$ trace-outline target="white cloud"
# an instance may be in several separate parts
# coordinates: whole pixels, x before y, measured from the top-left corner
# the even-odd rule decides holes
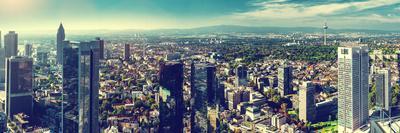
[[[279,1],[262,2],[252,4],[255,6],[261,6],[261,8],[257,10],[248,12],[241,13],[237,13],[233,14],[233,18],[262,19],[293,19],[313,17],[323,16],[327,16],[337,14],[348,11],[349,12],[354,12],[361,11],[374,8],[400,3],[400,0],[372,0],[361,2],[338,3],[334,3],[321,5],[306,6],[302,4],[287,3],[283,0],[277,0]]]

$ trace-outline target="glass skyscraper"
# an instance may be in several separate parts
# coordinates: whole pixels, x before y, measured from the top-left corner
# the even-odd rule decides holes
[[[5,105],[6,110],[6,114],[8,118],[12,118],[14,114],[20,113],[24,113],[28,115],[32,115],[33,107],[33,75],[32,66],[33,62],[31,58],[25,57],[16,56],[12,56],[6,60],[6,85],[5,89],[6,93],[6,101]]]
[[[215,107],[216,95],[217,84],[216,77],[216,69],[213,65],[205,63],[193,63],[191,69],[191,93],[192,97],[191,101],[192,107],[191,117],[191,121],[192,127],[191,125],[192,132],[209,132],[208,112],[208,107]]]
[[[160,127],[159,132],[164,133],[179,133],[183,132],[183,115],[184,111],[183,92],[183,85],[184,75],[183,71],[184,67],[182,63],[178,62],[173,62],[161,62],[160,65],[159,79],[160,89],[160,104],[159,102],[160,114],[159,116],[160,120]]]
[[[62,114],[62,132],[99,133],[98,113],[99,103],[98,99],[99,79],[99,41],[83,42],[74,42],[64,41],[64,45],[63,70],[63,92],[62,99],[63,97]]]
[[[292,67],[287,65],[286,62],[285,62],[283,66],[279,68],[278,69],[278,88],[281,95],[281,96],[285,96],[291,93],[292,89],[291,83],[292,81]]]
[[[60,24],[60,25],[57,32],[57,40],[56,44],[57,46],[56,61],[58,64],[62,64],[64,62],[62,61],[63,55],[63,43],[64,45],[63,41],[65,40],[65,32],[64,28],[62,24]]]
[[[236,83],[236,86],[246,86],[248,82],[248,78],[247,80],[248,74],[248,68],[244,65],[240,64],[242,65],[237,66],[236,70],[235,68],[236,80],[235,78],[236,82],[235,80]]]

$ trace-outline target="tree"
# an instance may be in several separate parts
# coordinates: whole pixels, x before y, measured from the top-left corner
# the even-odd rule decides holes
[[[398,105],[398,95],[400,91],[400,86],[397,84],[393,86],[392,91],[392,105]]]

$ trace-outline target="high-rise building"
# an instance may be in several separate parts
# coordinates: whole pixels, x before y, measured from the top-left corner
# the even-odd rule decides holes
[[[299,90],[299,119],[304,121],[307,122],[315,122],[316,106],[315,107],[314,94],[315,90],[314,86],[311,81],[306,81],[308,82],[303,82]]]
[[[0,83],[4,83],[5,81],[5,61],[6,63],[5,56],[5,50],[3,46],[1,49],[0,47]]]
[[[63,69],[63,89],[62,100],[63,98],[61,131],[66,132],[94,133],[98,133],[99,131],[98,113],[99,105],[98,92],[99,94],[99,44],[97,41],[85,42],[74,42],[64,41],[63,46],[64,46]]]
[[[6,79],[5,77],[6,83],[5,87],[6,97],[6,101],[5,106],[6,114],[8,118],[13,118],[13,115],[20,113],[24,113],[28,115],[32,115],[33,107],[33,71],[32,66],[33,68],[33,62],[31,58],[25,57],[16,56],[12,56],[6,60]]]
[[[184,68],[183,63],[177,62],[161,62],[160,65],[159,77],[160,91],[160,100],[159,104],[160,112],[159,119],[160,117],[160,129],[159,129],[161,133],[167,133],[171,132],[177,133],[183,132],[183,115],[184,111],[183,90],[183,85],[184,75],[183,70]]]
[[[292,67],[287,65],[285,62],[284,65],[282,67],[278,68],[278,84],[279,94],[280,92],[281,96],[285,96],[291,93],[292,93],[292,84],[291,86],[292,78]]]
[[[24,56],[30,57],[32,54],[32,44],[26,44],[25,47],[25,49],[24,53],[25,51]]]
[[[367,123],[368,117],[368,97],[369,85],[368,81],[369,71],[369,64],[368,47],[358,44],[349,44],[349,45],[338,48],[338,132],[353,132],[357,129]]]
[[[2,43],[3,45],[2,39],[2,35],[0,30],[0,48],[4,47],[3,46]]]
[[[63,56],[63,51],[62,51],[64,46],[63,45],[64,43],[63,42],[65,39],[65,31],[63,26],[62,23],[61,23],[58,29],[57,34],[57,43],[56,41],[57,48],[56,55],[57,53],[56,58],[57,56],[56,60],[57,64],[63,64],[63,60],[62,62]]]
[[[239,65],[235,70],[236,77],[235,81],[236,79],[235,83],[237,87],[240,86],[246,86],[248,82],[247,75],[248,77],[248,69],[247,67],[243,65]]]
[[[130,55],[131,57],[130,50],[130,44],[125,44],[124,47],[124,60],[130,60]]]
[[[375,75],[376,89],[376,106],[377,106],[387,111],[390,111],[391,99],[392,101],[391,87],[390,78],[391,80],[390,70],[388,69],[381,69],[383,70],[378,70]]]
[[[103,41],[100,37],[96,37],[95,40],[99,42],[99,59],[102,59],[100,60],[104,59],[104,54],[105,44],[104,39]]]
[[[9,33],[4,36],[4,43],[5,53],[5,57],[8,58],[12,56],[17,56],[18,52],[17,50],[18,44],[18,34],[14,31],[10,31]]]
[[[38,58],[36,60],[38,64],[40,64],[44,65],[48,63],[48,56],[49,52],[40,50],[38,50],[36,54],[36,58]]]
[[[191,130],[193,132],[211,132],[209,126],[207,110],[208,107],[215,107],[216,95],[217,86],[216,73],[216,67],[210,64],[204,63],[193,63],[191,69],[191,87],[192,103],[191,125],[192,123]]]

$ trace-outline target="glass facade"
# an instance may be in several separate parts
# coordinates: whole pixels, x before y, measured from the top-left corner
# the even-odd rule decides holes
[[[160,110],[160,129],[159,129],[161,133],[178,133],[183,132],[183,115],[184,111],[183,94],[183,64],[178,62],[169,62],[165,63],[161,63],[160,66],[159,78],[160,88],[160,106],[159,104]]]
[[[66,132],[93,133],[99,132],[98,117],[98,99],[99,77],[99,45],[98,41],[91,41],[93,42],[70,43],[64,47],[63,83],[63,116],[62,131]]]
[[[13,56],[6,60],[6,97],[6,113],[8,117],[12,117],[15,114],[20,113],[24,113],[28,115],[32,115],[33,98],[32,97],[33,74],[32,71],[32,62],[33,62],[31,58],[15,56]]]
[[[216,98],[215,96],[217,84],[215,71],[216,71],[215,67],[209,64],[203,63],[199,63],[197,64],[192,64],[191,73],[191,83],[192,107],[191,122],[192,126],[192,131],[197,132],[208,132],[209,128],[208,115],[208,107],[213,107],[215,103]]]

